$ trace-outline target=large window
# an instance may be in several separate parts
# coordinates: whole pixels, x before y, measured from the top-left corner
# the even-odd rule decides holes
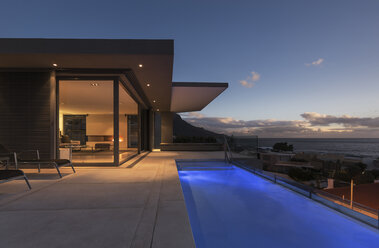
[[[93,80],[89,81],[79,80],[61,80],[59,83],[59,144],[61,157],[71,156],[74,163],[114,163],[114,138],[113,91],[113,81],[103,81]]]
[[[139,115],[138,104],[128,93],[122,84],[111,80],[59,80],[59,149],[61,158],[69,158],[75,163],[110,164],[117,162],[122,163],[138,153],[139,141]],[[114,104],[118,104],[118,127],[115,130],[114,120],[117,119],[114,113]],[[117,91],[114,86],[118,87],[118,97],[116,97]],[[118,134],[118,141],[113,137]],[[118,161],[113,157],[118,155]]]

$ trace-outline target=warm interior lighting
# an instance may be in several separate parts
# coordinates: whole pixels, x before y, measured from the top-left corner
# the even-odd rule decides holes
[[[52,65],[55,67],[59,66],[55,63]]]
[[[143,64],[141,64],[137,65],[141,68],[143,67]]]
[[[115,105],[119,107],[118,130],[114,129],[114,81],[97,79],[85,80],[79,78],[79,80],[61,80],[59,83],[59,118],[58,122],[60,134],[59,139],[59,144],[60,148],[81,146],[81,152],[78,148],[72,155],[71,160],[83,163],[113,163],[113,146],[119,144],[119,153],[121,160],[126,160],[130,154],[134,154],[138,152],[138,123],[139,119],[138,104],[129,94],[120,82],[118,82],[119,96],[119,102]],[[81,135],[73,136],[72,133],[64,133],[68,130],[73,130]],[[113,137],[115,131],[118,131],[117,139]],[[86,156],[90,151],[93,152],[90,156]]]
[[[121,137],[119,137],[119,142],[123,142],[123,138]],[[112,142],[114,142],[114,138],[112,138]]]
[[[157,109],[157,112],[159,112],[159,109]]]
[[[151,84],[147,83],[147,87],[150,87],[150,85]]]
[[[156,101],[157,100],[153,100],[154,104]]]

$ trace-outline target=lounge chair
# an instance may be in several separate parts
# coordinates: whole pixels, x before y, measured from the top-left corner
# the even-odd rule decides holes
[[[18,164],[37,164],[38,166],[38,172],[40,172],[41,168],[41,164],[46,164],[53,165],[56,169],[58,173],[58,175],[62,178],[61,172],[60,172],[59,168],[62,167],[67,166],[71,166],[72,169],[74,173],[76,172],[73,166],[71,161],[66,159],[40,159],[39,150],[31,150],[23,151],[18,153],[14,153],[10,152],[7,148],[0,144],[0,154],[15,154],[13,155],[12,159],[15,165],[16,169],[18,169]],[[26,152],[32,152],[36,155],[35,159],[23,159],[20,155]]]
[[[30,185],[28,180],[26,176],[22,170],[15,170],[1,169],[0,172],[0,183],[3,183],[8,182],[14,180],[23,178],[25,181],[29,189],[31,189],[31,185]],[[7,164],[4,165],[7,166]],[[7,161],[9,161],[8,159]]]

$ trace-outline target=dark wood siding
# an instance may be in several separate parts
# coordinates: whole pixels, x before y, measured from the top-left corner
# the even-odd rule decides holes
[[[4,145],[13,151],[36,149],[40,149],[41,158],[48,158],[52,157],[52,135],[51,126],[50,101],[50,72],[0,72],[0,143]]]

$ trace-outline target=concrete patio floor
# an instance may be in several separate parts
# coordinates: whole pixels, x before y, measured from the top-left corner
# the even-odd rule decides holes
[[[0,184],[0,237],[1,247],[154,247],[161,248],[178,247],[183,248],[195,246],[175,163],[175,159],[206,159],[223,158],[223,152],[152,152],[141,161],[129,169],[127,164],[117,168],[101,167],[77,167],[77,173],[73,174],[70,168],[61,169],[64,176],[61,180],[54,169],[43,169],[40,175],[36,169],[24,169],[33,188],[29,191],[24,181],[20,180]]]

